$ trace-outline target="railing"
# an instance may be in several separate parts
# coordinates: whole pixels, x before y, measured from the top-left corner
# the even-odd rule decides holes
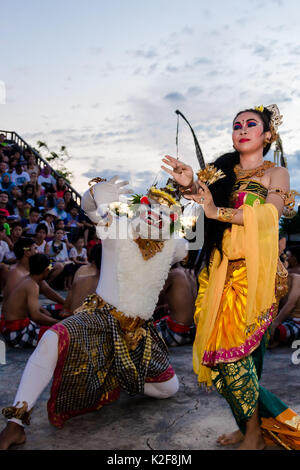
[[[21,137],[14,131],[10,131],[0,130],[0,134],[4,134],[6,136],[6,140],[16,143],[21,150],[29,149],[35,156],[37,160],[38,165],[41,167],[47,165],[51,168],[51,174],[57,178],[62,176],[54,170],[49,163],[33,148]],[[81,201],[81,196],[66,180],[65,183],[71,193],[73,198],[80,207]]]

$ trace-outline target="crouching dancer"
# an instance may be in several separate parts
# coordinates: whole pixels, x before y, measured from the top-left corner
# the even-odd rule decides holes
[[[161,399],[174,395],[178,389],[178,380],[169,362],[168,349],[153,325],[151,318],[160,292],[171,266],[186,256],[186,241],[169,234],[175,226],[170,207],[174,204],[180,207],[170,192],[151,187],[147,197],[138,198],[140,210],[133,210],[129,204],[124,215],[115,207],[120,195],[128,193],[123,187],[128,182],[118,182],[118,176],[107,182],[97,177],[96,182],[83,196],[82,206],[87,215],[97,226],[97,236],[102,239],[102,258],[100,278],[95,294],[89,295],[74,315],[55,325],[45,333],[26,365],[13,405],[1,411],[10,420],[0,435],[0,449],[6,449],[12,445],[25,442],[24,424],[29,424],[32,407],[53,376],[51,394],[48,404],[48,418],[55,427],[62,427],[65,421],[74,416],[96,410],[118,398],[122,388],[131,395],[142,394]]]

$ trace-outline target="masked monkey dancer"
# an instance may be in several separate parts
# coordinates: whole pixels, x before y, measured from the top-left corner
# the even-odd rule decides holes
[[[118,176],[107,182],[98,178],[95,184],[85,193],[82,200],[82,208],[97,227],[97,235],[102,241],[102,258],[100,278],[95,294],[89,296],[75,314],[59,323],[46,332],[26,366],[13,405],[4,409],[3,414],[10,420],[0,436],[0,449],[6,449],[15,444],[25,443],[24,425],[29,423],[32,409],[38,398],[53,376],[50,400],[48,404],[49,421],[55,426],[62,427],[65,421],[74,416],[96,410],[119,397],[121,388],[131,395],[142,394],[161,399],[170,397],[177,392],[179,384],[173,369],[169,362],[168,349],[153,325],[151,319],[159,294],[172,265],[186,256],[186,240],[170,236],[170,206],[178,204],[171,194],[152,187],[136,215],[131,211],[132,218],[111,209],[121,195],[129,192],[123,187],[128,182],[118,182]],[[151,203],[157,203],[158,210],[152,209]]]

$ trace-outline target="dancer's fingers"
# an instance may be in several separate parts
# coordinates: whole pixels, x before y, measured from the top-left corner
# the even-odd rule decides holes
[[[120,180],[120,177],[118,175],[114,175],[109,181],[109,183],[115,184],[114,183],[119,180]]]
[[[161,166],[161,170],[162,169],[172,176],[174,177],[176,174],[176,173],[169,169],[164,166]]]
[[[200,181],[198,181],[198,183],[201,189],[205,192],[210,192],[210,191],[207,185],[204,183]]]
[[[189,167],[185,164],[185,163],[174,158],[169,156],[165,156],[165,158],[162,158],[162,161],[170,166],[171,166],[174,168],[178,168],[185,169]]]
[[[117,183],[114,184],[118,187],[121,187],[129,184],[129,181],[121,181]]]

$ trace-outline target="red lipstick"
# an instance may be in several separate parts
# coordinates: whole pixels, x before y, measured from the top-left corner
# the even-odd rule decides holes
[[[247,142],[251,139],[243,138],[239,140],[240,143]]]

